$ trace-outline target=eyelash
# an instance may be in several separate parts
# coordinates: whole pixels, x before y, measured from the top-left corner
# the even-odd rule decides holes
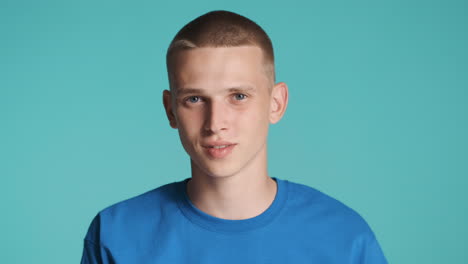
[[[197,96],[191,96],[187,98],[183,101],[190,103],[191,103],[190,100],[194,98],[198,98],[200,101],[201,97]]]
[[[185,102],[194,104],[199,102],[199,101],[203,99],[199,96],[190,96],[188,97],[184,100]],[[232,97],[237,98],[238,96],[242,96],[242,99],[234,99],[237,101],[241,101],[245,100],[248,96],[246,94],[240,93],[236,93],[232,95],[234,96]],[[190,102],[191,99],[194,99],[195,98],[199,99],[195,102]]]
[[[234,93],[234,97],[236,97],[240,95],[243,97],[241,100],[238,101],[240,101],[246,99],[248,96],[244,94],[240,93],[236,93],[235,95]]]

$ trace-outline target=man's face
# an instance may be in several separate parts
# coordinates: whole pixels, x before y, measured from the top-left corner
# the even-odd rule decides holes
[[[192,159],[192,164],[208,175],[215,177],[231,176],[250,166],[257,167],[266,166],[266,143],[269,123],[279,121],[272,113],[272,107],[277,108],[272,89],[273,84],[266,74],[261,48],[253,46],[243,46],[239,47],[217,47],[197,48],[180,52],[175,58],[175,64],[172,81],[172,92],[164,91],[164,101],[167,113],[172,127],[178,128],[180,138],[184,148]]]

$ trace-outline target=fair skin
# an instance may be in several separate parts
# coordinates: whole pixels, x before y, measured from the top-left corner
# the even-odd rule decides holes
[[[277,123],[282,117],[286,109],[288,100],[288,89],[285,83],[274,84],[265,71],[262,50],[255,46],[242,46],[238,47],[210,47],[196,48],[179,52],[174,58],[175,68],[171,82],[172,91],[164,90],[163,101],[171,127],[178,129],[181,142],[191,159],[192,177],[187,186],[187,192],[190,199],[195,206],[206,213],[219,218],[235,220],[252,218],[264,212],[274,200],[277,188],[275,181],[270,178],[267,171],[267,137],[269,124]]]

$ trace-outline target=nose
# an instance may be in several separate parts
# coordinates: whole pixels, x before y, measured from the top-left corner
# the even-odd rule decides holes
[[[204,130],[210,133],[216,134],[228,129],[227,123],[228,125],[227,119],[228,111],[227,106],[224,105],[223,102],[213,100],[207,103]]]

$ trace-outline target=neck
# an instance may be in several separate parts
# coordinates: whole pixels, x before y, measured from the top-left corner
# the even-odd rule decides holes
[[[202,211],[212,216],[224,219],[237,220],[252,218],[264,212],[272,203],[276,195],[277,187],[275,181],[268,176],[266,166],[266,152],[265,154],[263,166],[256,166],[248,165],[236,174],[227,176],[217,176],[206,174],[192,162],[192,176],[187,185],[187,193],[190,199],[195,206]]]

